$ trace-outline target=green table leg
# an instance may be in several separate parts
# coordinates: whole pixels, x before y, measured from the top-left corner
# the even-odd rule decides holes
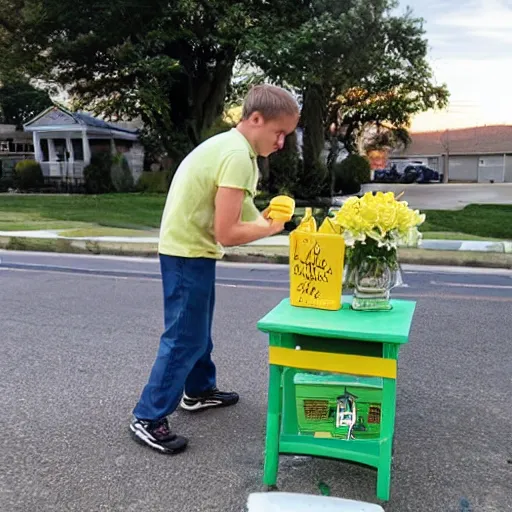
[[[282,368],[274,365],[270,365],[269,370],[268,403],[266,436],[263,483],[268,486],[276,486],[279,461],[279,445],[281,414],[281,382]]]
[[[281,419],[282,427],[281,432],[285,435],[297,435],[298,431],[297,410],[294,379],[297,369],[287,368],[283,370],[282,383],[283,381],[283,391],[282,395],[285,402],[281,404],[281,410],[282,414]]]
[[[377,497],[384,501],[388,501],[390,496],[391,475],[392,467],[392,452],[394,432],[396,404],[396,379],[383,378],[383,395],[382,412],[381,435],[382,441],[380,449],[380,457],[377,476]],[[384,357],[397,360],[398,355],[398,350],[396,346],[385,343],[383,352]]]

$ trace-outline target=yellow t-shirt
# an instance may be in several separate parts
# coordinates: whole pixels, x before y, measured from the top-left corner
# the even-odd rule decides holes
[[[246,190],[242,211],[242,221],[255,221],[260,214],[253,201],[256,191],[259,175],[257,163],[257,155],[247,140],[237,129],[233,129],[212,137],[195,148],[181,163],[173,179],[167,198],[162,218],[158,251],[165,255],[188,257],[204,257],[221,259],[224,253],[223,248],[215,241],[214,230],[215,198],[218,187],[228,187]]]

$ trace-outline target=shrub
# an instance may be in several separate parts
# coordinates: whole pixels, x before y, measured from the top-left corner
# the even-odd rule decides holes
[[[39,163],[33,160],[24,160],[17,163],[14,169],[13,180],[14,186],[20,190],[37,190],[44,185],[44,177]]]
[[[169,188],[171,177],[171,171],[166,171],[148,172],[144,171],[140,176],[136,186],[137,190],[141,192],[154,193],[167,193]]]
[[[111,179],[114,189],[118,192],[129,192],[133,190],[134,182],[132,173],[125,155],[121,154],[117,154],[112,160],[111,175]]]
[[[107,152],[100,152],[92,154],[90,163],[84,170],[84,185],[86,193],[91,194],[98,194],[111,192],[114,188],[112,182],[111,176],[112,156]]]
[[[10,189],[15,187],[13,179],[10,177],[0,177],[0,193],[6,192]]]
[[[340,192],[344,194],[356,194],[361,190],[361,185],[370,181],[371,175],[370,165],[367,159],[359,155],[353,154],[344,159],[344,160],[333,165],[334,181],[334,188],[336,193]]]
[[[315,199],[321,197],[329,196],[330,192],[329,173],[326,165],[322,161],[317,161],[308,167],[305,163],[299,166],[299,170],[297,182],[294,188],[294,194],[296,198],[305,199]]]

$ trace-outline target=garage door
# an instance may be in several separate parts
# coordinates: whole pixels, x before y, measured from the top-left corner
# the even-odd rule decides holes
[[[479,158],[478,175],[478,181],[487,183],[492,181],[497,183],[504,182],[504,159],[503,155],[491,155],[489,156],[482,156]]]
[[[450,156],[449,163],[449,181],[471,181],[476,182],[478,179],[478,168],[479,158],[476,156]]]

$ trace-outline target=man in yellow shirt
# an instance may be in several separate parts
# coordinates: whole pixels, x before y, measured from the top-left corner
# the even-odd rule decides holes
[[[211,355],[213,345],[211,335],[215,296],[215,264],[223,255],[223,247],[241,245],[282,232],[284,222],[269,219],[258,211],[253,202],[258,180],[257,156],[267,156],[283,147],[285,137],[296,129],[299,117],[298,103],[288,92],[275,86],[261,85],[251,89],[244,103],[241,123],[229,131],[210,138],[194,149],[181,163],[171,184],[163,214],[160,233],[159,254],[163,285],[165,326],[156,358],[147,383],[134,410],[130,429],[134,439],[162,453],[173,454],[184,450],[188,443],[187,439],[170,431],[167,418],[179,405],[189,411],[234,405],[240,399],[236,393],[219,391],[216,385],[216,370]]]

